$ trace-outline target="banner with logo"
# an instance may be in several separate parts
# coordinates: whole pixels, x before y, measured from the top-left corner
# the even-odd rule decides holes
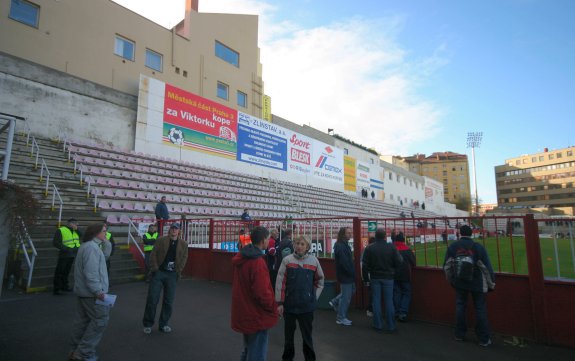
[[[313,176],[331,182],[342,184],[344,183],[343,160],[343,150],[316,140],[313,140],[313,155],[312,159],[313,169]]]
[[[271,100],[271,97],[263,94],[262,99],[262,105],[263,103],[262,110],[262,115],[263,119],[271,122],[272,120]]]
[[[285,171],[287,170],[287,150],[286,129],[269,122],[265,121],[238,111],[238,135],[237,160]]]
[[[313,139],[292,131],[288,131],[288,171],[298,173],[304,175],[312,174]]]
[[[358,161],[357,164],[357,189],[360,190],[364,188],[370,188],[370,166],[366,163]]]
[[[344,155],[344,190],[354,192],[356,192],[356,159],[350,156]]]
[[[232,159],[236,159],[237,141],[237,111],[168,84],[165,84],[163,127],[163,142]]]

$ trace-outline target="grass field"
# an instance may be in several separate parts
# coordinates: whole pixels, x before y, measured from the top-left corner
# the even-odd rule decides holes
[[[514,237],[511,239],[507,237],[500,237],[498,241],[495,237],[490,237],[483,240],[479,240],[487,249],[494,271],[499,272],[521,274],[528,274],[524,237]],[[546,278],[562,278],[575,279],[575,265],[574,265],[571,241],[568,239],[556,239],[542,238],[540,241],[544,274]],[[442,266],[446,250],[446,245],[442,242],[434,242],[425,244],[416,244],[415,248],[418,265]],[[557,246],[557,254],[555,251],[555,242]]]

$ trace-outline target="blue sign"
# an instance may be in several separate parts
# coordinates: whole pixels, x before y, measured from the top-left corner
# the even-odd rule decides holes
[[[267,121],[262,120],[240,112],[238,112],[238,132],[237,155],[237,160],[271,168],[287,171],[287,141],[285,129]]]
[[[238,242],[221,242],[221,250],[231,252],[238,252],[237,243]]]

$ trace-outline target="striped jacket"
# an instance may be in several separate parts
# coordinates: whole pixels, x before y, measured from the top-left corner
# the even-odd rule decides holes
[[[275,294],[276,302],[281,305],[283,304],[285,312],[289,313],[298,314],[313,312],[324,286],[324,274],[318,259],[314,256],[308,253],[300,257],[294,253],[283,259],[278,272],[276,283]]]

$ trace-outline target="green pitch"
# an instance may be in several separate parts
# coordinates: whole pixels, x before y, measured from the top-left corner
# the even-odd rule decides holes
[[[500,237],[498,241],[495,237],[490,237],[483,240],[477,240],[486,247],[493,267],[496,272],[523,274],[528,274],[524,237]],[[544,274],[546,278],[562,278],[575,279],[575,267],[573,259],[573,247],[575,247],[569,239],[557,239],[541,238],[540,241]],[[442,266],[446,250],[446,245],[441,241],[428,243],[424,245],[419,243],[415,245],[415,250],[418,266]]]

